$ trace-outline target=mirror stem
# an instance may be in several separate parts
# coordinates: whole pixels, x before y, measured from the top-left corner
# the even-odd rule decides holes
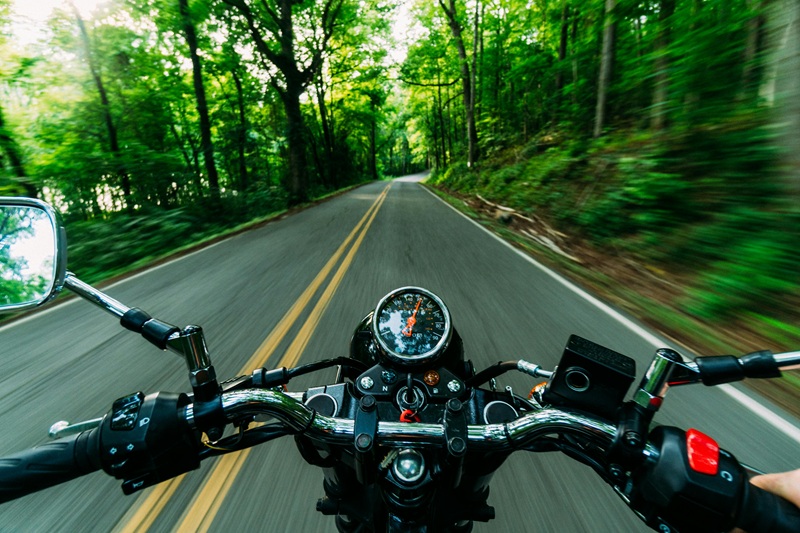
[[[73,273],[67,272],[64,284],[66,288],[74,292],[83,298],[95,304],[110,313],[120,318],[131,309],[130,308],[78,279]]]

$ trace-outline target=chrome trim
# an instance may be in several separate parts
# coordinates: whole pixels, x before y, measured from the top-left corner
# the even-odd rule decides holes
[[[2,312],[15,311],[20,311],[37,307],[43,305],[57,296],[63,288],[67,274],[66,269],[67,251],[66,234],[64,228],[61,224],[59,214],[48,203],[34,198],[20,197],[0,197],[1,206],[41,209],[48,218],[50,228],[53,232],[53,279],[51,284],[47,289],[44,296],[36,300],[3,306]]]
[[[66,421],[60,421],[53,424],[49,429],[48,436],[53,439],[57,439],[66,436],[79,433],[86,430],[98,427],[102,423],[103,419],[102,417],[72,424]]]
[[[489,423],[487,419],[487,414],[492,405],[499,404],[505,405],[511,408],[514,415],[515,420],[519,416],[518,412],[510,403],[500,400],[495,400],[486,404],[483,410],[482,416],[485,423]]]
[[[549,379],[553,376],[554,372],[542,369],[539,365],[528,362],[520,359],[517,363],[517,368],[522,372],[532,377],[540,377],[544,378]]]
[[[181,331],[170,336],[167,342],[167,348],[174,353],[184,357],[190,373],[202,370],[207,370],[211,365],[210,358],[204,337],[202,328],[194,325],[188,325]]]
[[[397,363],[409,365],[430,361],[446,350],[452,337],[452,322],[450,313],[448,308],[441,298],[432,292],[421,287],[407,286],[392,291],[383,297],[376,306],[371,322],[371,330],[382,352],[390,359]],[[378,323],[380,319],[380,311],[386,302],[406,292],[413,292],[420,293],[430,298],[442,309],[445,320],[445,329],[444,334],[433,349],[425,353],[412,356],[395,352],[381,337]]]
[[[674,350],[664,348],[657,350],[647,371],[633,397],[633,401],[642,407],[651,411],[658,411],[669,387],[679,385],[700,382],[701,378],[697,364],[692,362],[684,362],[682,356]]]
[[[120,318],[131,309],[130,308],[111,297],[78,279],[72,272],[67,272],[64,286],[81,297],[93,303],[108,312]]]
[[[402,483],[410,485],[422,478],[426,472],[426,465],[423,455],[415,449],[408,448],[399,451],[393,462],[393,472],[395,477]]]
[[[467,429],[468,446],[473,449],[492,450],[512,450],[524,447],[540,437],[565,432],[575,433],[607,443],[611,443],[617,428],[612,424],[585,414],[552,408],[546,408],[523,416],[507,424],[469,425]],[[308,437],[333,444],[353,444],[355,420],[323,416],[316,413],[294,397],[275,389],[247,389],[222,394],[222,406],[228,421],[244,416],[266,414],[278,419],[290,428],[304,433]],[[440,446],[444,444],[444,429],[442,424],[390,422],[379,421],[376,439],[377,444],[396,447],[409,446]],[[189,423],[193,423],[193,409],[191,404],[184,408],[184,416]],[[648,443],[645,450],[645,455],[657,455],[658,451]]]
[[[796,351],[794,352],[789,352],[776,354],[772,355],[776,363],[781,370],[795,370],[800,369],[800,351]]]

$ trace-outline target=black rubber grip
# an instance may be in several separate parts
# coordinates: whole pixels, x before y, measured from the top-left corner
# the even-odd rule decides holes
[[[750,353],[739,358],[740,363],[744,369],[745,375],[749,378],[774,378],[782,376],[781,371],[771,351],[765,350]]]
[[[137,308],[131,308],[121,317],[120,322],[123,327],[137,333],[141,333],[144,325],[148,321],[152,318],[151,316],[142,310]]]
[[[698,357],[695,361],[704,384],[709,386],[738,381],[748,378],[766,378],[779,377],[781,373],[774,359],[772,352],[765,351],[751,353],[739,358],[728,355]]]
[[[98,434],[99,429],[95,428],[72,436],[44,443],[31,449],[25,450],[12,455],[0,458],[0,504],[40,490],[65,482],[100,469],[100,460]]]
[[[737,519],[736,526],[744,530],[748,533],[795,533],[800,532],[800,509],[788,501],[776,495],[761,489],[750,483],[746,483]]]
[[[161,321],[157,319],[150,319],[143,325],[141,335],[147,340],[158,347],[163,350],[166,349],[168,340],[174,333],[178,333],[180,329],[170,324]]]

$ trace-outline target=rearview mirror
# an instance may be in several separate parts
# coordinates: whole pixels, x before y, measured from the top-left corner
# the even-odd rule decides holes
[[[0,197],[0,311],[21,310],[38,306],[53,298],[62,288],[66,272],[65,267],[66,250],[64,232],[52,207],[42,201],[26,198]]]

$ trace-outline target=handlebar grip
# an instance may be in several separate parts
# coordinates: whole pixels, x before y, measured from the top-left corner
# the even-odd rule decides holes
[[[745,483],[736,526],[750,533],[795,533],[800,531],[800,509],[790,502],[772,493],[766,491],[750,483]]]
[[[23,496],[76,478],[100,469],[98,429],[94,428],[72,436],[45,443],[0,459],[0,504]]]

